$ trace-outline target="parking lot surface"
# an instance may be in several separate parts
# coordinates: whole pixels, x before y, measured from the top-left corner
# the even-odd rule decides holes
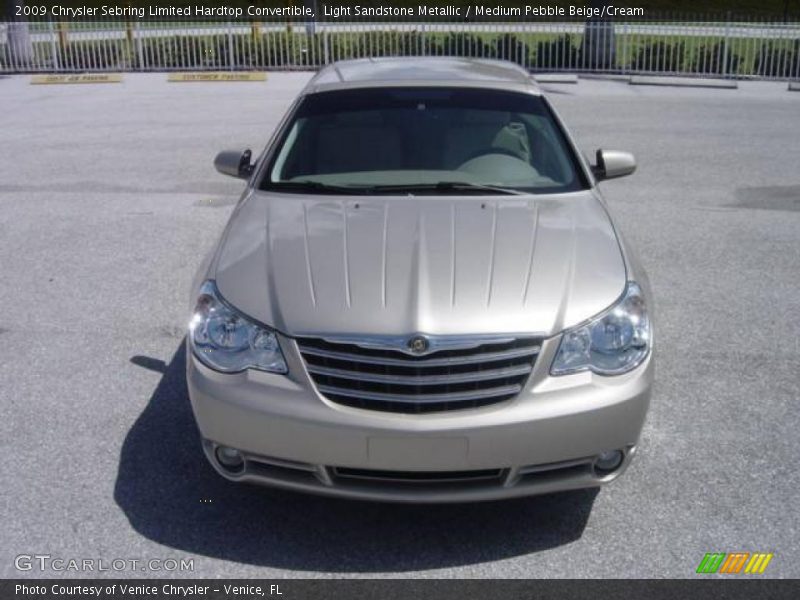
[[[656,300],[658,369],[654,398],[637,459],[625,476],[599,493],[590,491],[497,503],[449,506],[401,506],[329,500],[228,483],[213,472],[201,452],[183,378],[183,340],[192,274],[221,231],[243,186],[216,173],[211,164],[217,150],[229,147],[261,148],[309,73],[270,74],[266,82],[167,84],[165,74],[127,75],[120,85],[31,86],[27,76],[0,77],[0,444],[5,455],[0,465],[0,576],[385,577],[692,577],[705,552],[774,552],[765,576],[798,577],[800,409],[800,94],[787,92],[785,83],[742,82],[738,91],[634,86],[618,81],[580,79],[579,84],[543,86],[588,155],[598,147],[633,151],[641,165],[634,177],[602,184],[612,211],[649,272]],[[17,571],[14,558],[29,553],[68,559],[193,559],[193,571],[126,570],[97,572]]]

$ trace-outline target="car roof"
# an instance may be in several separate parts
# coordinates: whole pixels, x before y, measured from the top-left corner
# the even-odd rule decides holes
[[[540,90],[530,74],[517,64],[507,61],[453,57],[383,57],[351,60],[335,62],[322,68],[310,81],[303,92],[308,94],[337,89],[402,86],[427,87],[478,87],[510,90],[541,94]]]

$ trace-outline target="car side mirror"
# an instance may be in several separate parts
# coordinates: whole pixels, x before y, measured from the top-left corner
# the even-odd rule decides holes
[[[591,168],[598,181],[626,176],[632,174],[636,169],[636,162],[634,157],[631,153],[619,151],[598,149],[596,153],[596,164]]]
[[[218,153],[214,161],[214,165],[217,171],[225,175],[243,179],[249,179],[254,170],[254,165],[251,164],[252,153],[250,149],[244,150],[226,150]]]

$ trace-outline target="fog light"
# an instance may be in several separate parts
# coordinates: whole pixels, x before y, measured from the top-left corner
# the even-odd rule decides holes
[[[623,452],[619,450],[614,450],[600,453],[597,457],[594,464],[595,470],[600,474],[606,474],[615,470],[621,465],[624,457]]]
[[[216,457],[220,464],[226,469],[232,471],[238,471],[243,467],[244,461],[241,452],[235,449],[223,446],[218,446],[215,451]]]

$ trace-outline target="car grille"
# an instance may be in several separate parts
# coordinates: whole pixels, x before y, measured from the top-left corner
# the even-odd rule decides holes
[[[315,338],[299,338],[297,342],[308,371],[320,392],[331,401],[348,406],[373,410],[404,413],[427,413],[481,407],[510,399],[522,390],[531,372],[540,347],[540,339],[523,337],[494,343],[488,342],[470,348],[442,350],[423,356],[412,356],[398,350],[365,348],[351,343],[341,343]]]

